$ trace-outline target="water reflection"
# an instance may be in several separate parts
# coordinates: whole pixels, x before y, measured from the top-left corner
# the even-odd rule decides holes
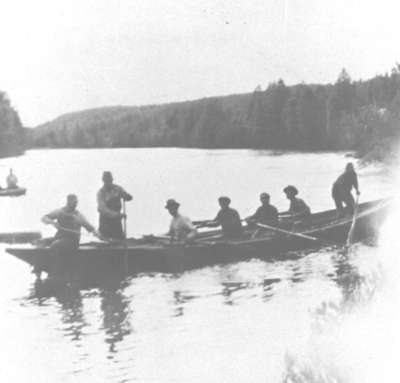
[[[33,285],[28,301],[53,317],[53,326],[61,330],[66,338],[82,349],[78,362],[79,368],[76,373],[85,376],[94,358],[88,345],[96,344],[97,357],[115,363],[107,367],[116,381],[148,381],[157,374],[153,369],[158,369],[156,358],[170,360],[171,364],[177,363],[184,357],[176,350],[185,350],[196,355],[198,344],[205,346],[205,338],[213,359],[219,358],[230,348],[236,347],[230,338],[235,339],[254,333],[250,344],[269,355],[270,342],[278,342],[274,337],[286,337],[304,322],[303,316],[313,314],[315,329],[325,325],[329,317],[334,321],[345,306],[333,298],[339,292],[344,302],[353,303],[368,282],[360,268],[360,258],[358,254],[345,254],[332,249],[297,255],[297,257],[273,262],[254,260],[223,266],[218,266],[177,274],[143,274],[105,281],[94,288],[69,282],[59,282],[49,279]],[[167,381],[190,381],[190,376],[180,379],[170,367],[163,364]],[[269,339],[257,346],[258,338],[265,330]],[[280,317],[285,310],[293,311],[293,316]],[[161,349],[157,349],[157,344],[163,345]],[[215,354],[218,348],[222,353]]]
[[[77,341],[81,340],[83,329],[87,324],[87,323],[84,317],[81,291],[77,287],[65,282],[50,279],[42,281],[38,279],[34,284],[34,285],[29,298],[36,301],[39,306],[45,305],[47,300],[54,298],[58,304],[61,315],[61,321],[65,326],[62,327],[64,334],[73,341]]]
[[[124,294],[124,290],[128,285],[127,281],[123,280],[120,284],[114,281],[114,284],[110,284],[104,289],[100,290],[101,303],[100,305],[103,315],[103,328],[105,332],[105,341],[109,346],[109,351],[114,354],[117,350],[116,345],[132,332],[132,328],[130,320],[130,316],[132,313],[129,306],[130,300]]]

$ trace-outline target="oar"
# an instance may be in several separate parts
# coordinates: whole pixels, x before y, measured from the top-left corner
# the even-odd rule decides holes
[[[295,236],[313,241],[324,242],[331,244],[338,244],[327,240],[315,237],[300,233],[293,232],[282,229],[267,225],[259,223],[256,223],[256,226],[273,231],[288,235]]]
[[[349,247],[351,244],[354,233],[354,232],[356,221],[358,210],[358,205],[359,195],[357,195],[354,208],[351,226],[347,236],[346,243],[346,247]]]
[[[201,221],[193,221],[192,223],[198,228],[209,227],[218,226],[215,221],[211,220],[205,220]]]
[[[172,237],[167,235],[156,235],[150,234],[152,235],[147,235],[143,236],[143,239],[151,242],[153,240],[160,240],[164,241],[166,240],[170,241],[170,244],[198,244],[202,244],[213,245],[216,243],[207,241],[206,239],[211,239],[214,237],[205,238],[205,240],[202,240],[202,238],[195,238],[185,243],[186,242],[174,242]]]
[[[30,231],[26,231],[28,232],[12,232],[0,233],[0,242],[10,243],[14,244],[19,243],[28,243],[41,238],[42,237],[40,232]]]
[[[129,271],[128,270],[128,260],[127,241],[127,222],[126,207],[125,200],[123,200],[122,203],[122,209],[124,217],[123,219],[123,223],[124,243],[124,264],[125,272]]]

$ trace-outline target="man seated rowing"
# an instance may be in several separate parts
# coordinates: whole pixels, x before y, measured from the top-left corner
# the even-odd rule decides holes
[[[100,238],[100,234],[95,229],[93,225],[77,210],[78,200],[77,196],[74,194],[69,194],[67,197],[66,205],[62,208],[53,211],[47,214],[42,218],[42,222],[54,226],[57,230],[56,235],[50,240],[50,247],[55,251],[57,255],[68,255],[70,254],[79,247],[81,226],[83,227],[89,232]]]
[[[270,194],[263,192],[265,193],[261,193],[260,198],[261,205],[252,216],[247,217],[246,220],[250,227],[258,224],[266,225],[274,227],[278,226],[279,222],[279,215],[278,211],[276,207],[270,204]]]
[[[282,190],[286,195],[287,199],[290,201],[290,205],[289,210],[280,214],[284,218],[295,219],[298,221],[309,221],[311,218],[311,211],[308,205],[301,199],[297,197],[298,192],[297,188],[291,185],[289,185]]]
[[[183,242],[194,240],[198,233],[196,229],[190,219],[184,216],[179,213],[179,208],[180,204],[173,199],[168,199],[165,207],[168,211],[172,217],[169,230],[167,234],[173,240]]]
[[[220,210],[214,220],[206,222],[205,226],[212,227],[221,226],[222,230],[223,236],[228,239],[236,239],[242,237],[243,232],[242,228],[241,219],[239,213],[234,209],[229,206],[231,202],[230,198],[225,196],[221,196],[218,200],[220,206]]]

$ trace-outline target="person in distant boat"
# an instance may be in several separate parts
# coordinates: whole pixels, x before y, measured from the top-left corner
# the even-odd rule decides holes
[[[265,193],[261,193],[260,198],[261,205],[252,216],[245,219],[250,225],[258,223],[262,224],[276,227],[279,222],[279,215],[278,211],[276,207],[270,204],[270,194],[263,192]]]
[[[18,187],[18,180],[16,176],[13,172],[13,169],[10,168],[9,173],[6,179],[7,187],[9,189],[17,189]]]
[[[99,231],[103,237],[111,239],[121,240],[125,238],[125,235],[122,226],[122,219],[126,219],[126,214],[121,213],[122,205],[122,201],[131,201],[133,197],[121,187],[113,183],[113,177],[111,172],[105,171],[102,176],[103,186],[97,193],[97,198],[99,217]]]
[[[301,220],[308,220],[311,216],[311,211],[308,205],[301,199],[297,198],[298,192],[297,188],[292,185],[287,185],[283,190],[287,198],[290,202],[290,206],[288,211],[281,213],[280,216],[291,219],[293,218]]]
[[[224,237],[229,239],[233,239],[240,238],[243,233],[240,215],[236,210],[230,207],[231,201],[229,197],[225,196],[221,196],[218,200],[220,206],[220,210],[215,218],[210,224],[209,226],[221,226]]]
[[[332,197],[335,203],[336,208],[339,216],[343,216],[344,212],[343,202],[347,209],[352,213],[354,210],[355,205],[355,201],[353,196],[351,192],[354,187],[357,195],[360,195],[358,184],[358,178],[352,163],[347,163],[345,170],[336,180],[333,184],[332,189]]]
[[[180,214],[179,209],[180,204],[173,199],[168,199],[166,203],[165,207],[168,211],[172,217],[169,230],[167,234],[172,240],[185,242],[193,240],[197,235],[197,230],[189,218]]]
[[[42,217],[42,222],[54,226],[57,230],[55,237],[50,240],[50,247],[57,252],[58,255],[68,255],[79,247],[81,226],[83,227],[89,232],[100,238],[100,234],[96,230],[94,226],[77,210],[78,200],[77,196],[74,194],[69,194],[67,197],[66,205],[62,208],[53,211]]]

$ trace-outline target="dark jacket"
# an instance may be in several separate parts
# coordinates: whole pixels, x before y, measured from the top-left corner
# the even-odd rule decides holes
[[[261,205],[257,210],[254,215],[253,214],[250,218],[251,220],[262,224],[275,226],[278,225],[279,221],[278,214],[279,214],[277,208],[272,205],[265,205],[267,206]]]
[[[358,178],[356,173],[354,172],[344,172],[344,173],[340,175],[334,183],[332,189],[332,193],[343,193],[345,194],[350,193],[353,187],[357,190],[358,190]]]
[[[218,222],[220,226],[221,225],[224,236],[228,238],[239,238],[242,234],[242,226],[240,217],[238,212],[234,209],[229,207],[220,210],[217,215],[214,221]]]

